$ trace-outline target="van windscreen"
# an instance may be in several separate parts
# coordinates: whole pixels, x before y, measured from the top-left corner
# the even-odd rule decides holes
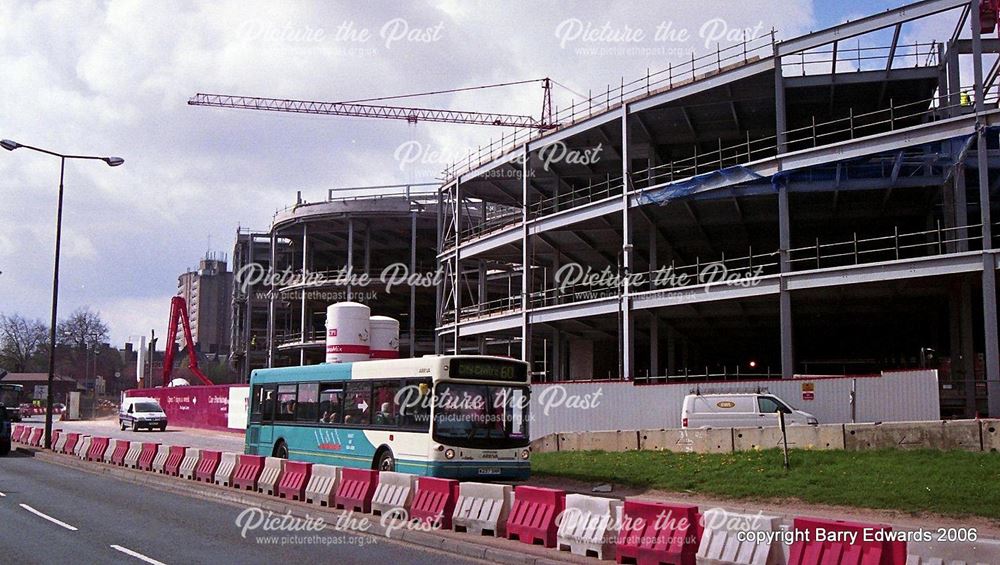
[[[162,412],[161,407],[157,403],[153,402],[141,402],[135,404],[135,412]]]

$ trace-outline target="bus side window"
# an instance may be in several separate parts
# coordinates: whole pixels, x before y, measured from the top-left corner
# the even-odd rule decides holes
[[[275,421],[291,421],[295,419],[296,408],[297,386],[293,385],[279,385],[277,391],[277,397],[275,417]]]
[[[402,383],[402,381],[394,381],[376,382],[374,385],[374,392],[373,396],[374,400],[373,407],[376,410],[374,414],[374,425],[396,427],[400,425],[397,416],[398,415],[397,394]]]
[[[264,421],[274,421],[275,396],[276,390],[274,386],[268,386],[263,388],[263,398],[262,402],[263,406],[262,416]]]
[[[327,424],[338,424],[343,422],[343,390],[342,385],[336,385],[328,383],[324,383],[320,385],[319,408],[320,422]]]
[[[259,422],[261,421],[263,406],[263,387],[259,385],[255,385],[253,388],[253,392],[251,396],[251,405],[250,422]]]
[[[296,406],[296,419],[301,421],[316,422],[318,417],[318,399],[319,383],[304,383],[299,385]]]
[[[428,380],[407,380],[400,398],[402,405],[399,409],[401,426],[407,429],[425,431],[429,429],[432,398],[432,383]]]
[[[348,382],[345,386],[345,401],[344,399],[345,412],[343,424],[347,425],[367,425],[371,423],[372,405],[371,382]]]

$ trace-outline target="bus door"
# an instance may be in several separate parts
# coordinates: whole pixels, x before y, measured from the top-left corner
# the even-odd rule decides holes
[[[273,425],[275,417],[277,389],[275,385],[264,385],[263,392],[261,420],[257,442],[260,447],[258,451],[258,455],[270,455],[273,435]]]

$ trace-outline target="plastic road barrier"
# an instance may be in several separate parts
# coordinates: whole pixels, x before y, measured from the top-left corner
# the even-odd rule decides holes
[[[619,564],[625,559],[633,560],[638,565],[658,565],[665,562],[674,565],[695,565],[699,539],[699,518],[696,506],[660,503],[626,499],[623,508],[623,517],[616,545],[616,559]]]
[[[264,493],[273,496],[278,496],[277,487],[283,475],[286,460],[273,457],[266,457],[263,468],[257,483],[257,492]]]
[[[445,529],[452,529],[452,519],[459,494],[459,484],[458,480],[427,477],[419,477],[417,481],[417,485],[410,511],[410,518]]]
[[[538,487],[518,486],[514,490],[514,501],[506,525],[506,534],[508,539],[516,539],[524,543],[533,545],[538,543],[548,547],[555,547],[557,530],[556,518],[562,513],[565,507],[565,491]]]
[[[323,506],[333,506],[334,502],[333,498],[340,480],[341,467],[319,464],[314,464],[312,468],[312,474],[305,490],[305,494],[306,502]]]
[[[55,445],[63,431],[62,429],[54,429],[52,432],[51,443],[52,449],[55,450]]]
[[[31,434],[35,428],[33,426],[23,425],[19,425],[19,431],[12,436],[12,440],[22,444],[27,444]]]
[[[381,515],[389,512],[394,509],[409,510],[416,479],[414,475],[403,473],[384,471],[378,475],[378,482],[371,500],[371,510],[374,515]]]
[[[455,531],[465,531],[478,535],[489,535],[497,537],[506,537],[506,522],[509,515],[512,490],[510,485],[464,482],[459,485],[459,495],[452,518],[452,524]]]
[[[798,535],[789,550],[788,565],[824,565],[828,564],[847,565],[905,565],[907,557],[906,541],[865,541],[865,531],[871,532],[880,531],[891,532],[892,528],[886,525],[857,523],[835,520],[829,520],[814,518],[794,518],[793,529],[797,532],[809,532],[807,541],[802,539],[805,535]]]
[[[80,439],[80,433],[68,433],[66,442],[63,444],[63,448],[59,453],[70,454],[75,450],[76,445]]]
[[[153,462],[157,455],[160,443],[147,442],[149,443],[141,443],[141,452],[138,461],[138,469],[146,471],[152,471]]]
[[[169,446],[159,446],[154,458],[149,469],[153,472],[164,474],[165,472],[165,465],[169,455]]]
[[[111,464],[112,457],[116,449],[119,442],[125,440],[114,439],[110,439],[108,447],[105,451],[103,457],[99,460]]]
[[[85,455],[89,448],[92,441],[92,436],[88,435],[84,435],[79,441],[74,448],[73,454],[78,457],[83,458],[80,454]]]
[[[125,457],[129,450],[131,442],[124,440],[119,440],[116,445],[111,457],[111,463],[118,466],[123,466]]]
[[[305,497],[305,489],[311,476],[312,463],[289,461],[285,463],[284,472],[281,479],[278,484],[277,493],[280,498],[287,498],[293,500],[302,501]]]
[[[195,473],[200,457],[201,449],[189,448],[186,451],[184,456],[178,469],[178,476],[185,479],[194,480]]]
[[[232,486],[241,490],[256,490],[257,486],[257,482],[263,469],[264,461],[264,456],[246,455],[238,455],[237,465],[232,478]]]
[[[92,440],[89,448],[85,455],[85,459],[89,461],[102,461],[106,451],[109,449],[110,438],[106,437],[94,437]]]
[[[64,452],[65,445],[67,441],[69,434],[62,433],[53,441],[52,448],[55,453],[60,453]]]
[[[619,500],[575,494],[567,494],[566,499],[566,508],[558,520],[557,541],[560,550],[583,556],[592,556],[602,560],[614,558],[617,535],[621,516],[622,504]]]
[[[19,424],[13,424],[11,432],[11,443],[20,443],[20,436],[23,432],[24,425]]]
[[[34,428],[30,436],[28,443],[31,446],[36,446],[36,447],[41,445],[44,432],[44,428]]]
[[[194,472],[194,479],[200,482],[206,482],[210,483],[214,482],[214,477],[221,460],[221,451],[201,450],[199,459]]]
[[[130,442],[130,445],[125,455],[123,462],[123,466],[133,469],[138,468],[138,460],[142,450],[143,446],[140,442]]]
[[[335,506],[339,509],[354,510],[370,514],[372,500],[379,481],[379,472],[373,470],[346,468],[342,468],[340,481],[337,487],[335,498]]]
[[[236,465],[238,456],[234,453],[225,452],[221,454],[220,459],[214,474],[213,480],[215,484],[228,487],[232,486],[232,480]]]
[[[167,457],[163,467],[163,473],[172,476],[178,476],[180,472],[180,467],[184,459],[187,448],[186,446],[169,446]]]
[[[781,519],[776,516],[768,516],[760,514],[740,514],[713,508],[702,515],[703,531],[697,554],[697,562],[701,565],[784,565],[785,557],[779,541],[773,541],[769,544],[756,542],[747,539],[746,533],[764,534],[779,531]],[[741,536],[745,541],[739,541]]]

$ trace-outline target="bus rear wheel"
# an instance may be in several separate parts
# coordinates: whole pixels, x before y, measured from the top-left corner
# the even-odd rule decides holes
[[[386,448],[380,454],[377,458],[375,469],[379,471],[394,472],[395,470],[396,464],[394,456],[390,449]]]
[[[275,447],[273,452],[274,454],[273,456],[280,459],[288,459],[288,450],[287,446],[284,441],[279,441]]]

